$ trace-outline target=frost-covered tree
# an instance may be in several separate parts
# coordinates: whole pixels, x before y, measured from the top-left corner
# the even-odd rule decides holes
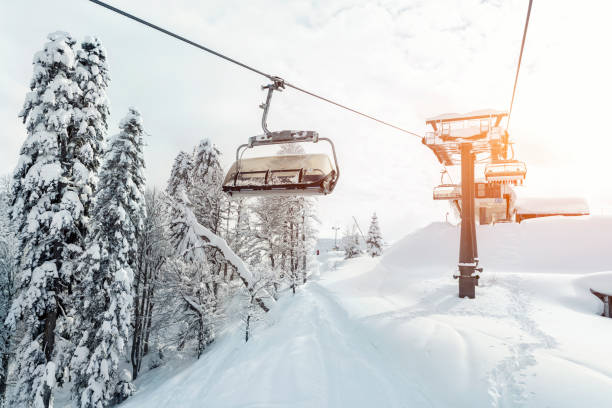
[[[148,190],[145,195],[146,205],[146,217],[144,221],[144,229],[139,242],[139,252],[137,257],[138,263],[134,278],[134,297],[132,343],[130,359],[132,364],[132,372],[131,377],[135,380],[139,374],[143,358],[149,351],[149,340],[152,328],[154,302],[159,288],[160,275],[165,264],[171,254],[171,249],[168,242],[166,227],[167,220],[164,203],[159,192],[155,190]]]
[[[250,290],[242,289],[242,296],[246,304],[242,316],[243,321],[245,325],[245,342],[247,342],[252,335],[253,327],[256,322],[262,319],[265,313],[257,304],[257,299],[266,293],[269,293],[273,288],[274,273],[263,265],[259,265],[251,269],[253,274],[253,284]]]
[[[10,182],[8,176],[0,177],[0,407],[3,406],[4,399],[6,395],[6,391],[11,343],[12,335],[12,331],[5,322],[14,294],[15,263],[16,249],[16,241],[13,227],[10,218],[10,198],[9,194]]]
[[[312,253],[316,239],[315,223],[318,221],[315,212],[315,203],[313,199],[299,196],[283,196],[279,197],[263,197],[257,200],[252,206],[258,238],[262,242],[265,254],[264,259],[275,272],[275,292],[279,291],[282,281],[289,285],[294,293],[298,285],[306,282],[309,268],[309,258]],[[281,146],[277,154],[281,155],[305,153],[302,147],[295,144],[287,144]]]
[[[383,251],[383,239],[380,230],[376,213],[373,213],[366,240],[367,253],[372,257],[381,256]]]
[[[246,200],[242,198],[235,201],[235,224],[233,230],[229,232],[228,243],[237,255],[248,264],[253,266],[261,264],[262,252],[264,249],[263,244],[257,236],[257,232],[254,228],[251,221],[251,212]]]
[[[79,270],[83,277],[79,287],[81,312],[78,321],[78,331],[81,335],[71,363],[73,380],[73,393],[79,407],[102,408],[125,397],[125,384],[120,384],[118,365],[120,356],[124,353],[131,321],[133,293],[132,286],[138,251],[138,244],[142,234],[146,212],[143,146],[143,124],[140,112],[130,107],[128,114],[120,123],[120,132],[109,141],[108,149],[105,153],[94,208],[92,232],[88,241],[89,246],[80,263]]]
[[[352,230],[346,227],[341,243],[341,247],[345,254],[345,259],[353,258],[358,256],[362,253],[359,240],[359,236],[356,231],[354,227]]]
[[[174,251],[172,259],[166,263],[167,282],[166,286],[172,289],[167,295],[173,296],[181,305],[179,315],[175,315],[173,324],[176,337],[174,341],[180,350],[188,343],[195,343],[196,354],[199,358],[207,346],[214,341],[216,320],[219,312],[219,288],[222,280],[214,273],[217,268],[209,260],[217,260],[217,255],[198,232],[202,228],[209,229],[202,224],[196,215],[196,207],[204,221],[210,226],[212,218],[205,186],[210,182],[205,149],[209,144],[201,145],[202,149],[196,148],[193,155],[182,152],[176,157],[166,191],[169,216],[169,242]],[[194,194],[204,203],[192,204]]]
[[[70,327],[67,315],[71,309],[71,298],[75,278],[73,270],[74,260],[82,254],[87,228],[87,205],[90,201],[91,191],[87,188],[84,175],[95,171],[94,152],[83,147],[89,143],[96,144],[88,133],[79,134],[75,126],[75,118],[80,105],[82,92],[75,80],[75,42],[69,34],[62,32],[51,33],[43,50],[35,54],[32,80],[20,116],[26,125],[28,135],[21,149],[19,160],[14,172],[12,187],[12,216],[17,235],[19,259],[16,296],[7,319],[8,326],[13,330],[19,320],[24,322],[25,332],[15,354],[17,384],[12,397],[12,405],[46,407],[52,405],[52,393],[57,382],[61,385],[67,357],[65,351],[71,349],[66,337]]]

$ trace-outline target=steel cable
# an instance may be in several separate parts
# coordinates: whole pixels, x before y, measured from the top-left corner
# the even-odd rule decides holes
[[[88,0],[94,3],[130,19],[154,29],[197,48],[207,52],[255,73],[265,77],[274,82],[281,81],[286,86],[334,105],[341,108],[400,131],[423,139],[422,136],[414,132],[409,131],[400,127],[334,101],[285,81],[282,78],[272,75],[266,73],[209,48],[147,21],[108,4],[98,0]]]

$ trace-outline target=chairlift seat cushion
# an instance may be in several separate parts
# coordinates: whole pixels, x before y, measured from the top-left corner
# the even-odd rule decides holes
[[[280,194],[329,194],[335,185],[335,171],[328,156],[324,154],[301,154],[299,155],[291,155],[271,156],[243,159],[233,164],[228,172],[223,184],[223,190],[232,194],[249,194],[260,195],[265,192]]]

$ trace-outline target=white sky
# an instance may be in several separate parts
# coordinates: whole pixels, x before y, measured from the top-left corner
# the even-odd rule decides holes
[[[485,108],[508,109],[528,0],[465,0],[351,1],[347,0],[305,1],[113,1],[114,5],[267,72],[421,134],[425,132],[425,118],[446,112],[464,112]],[[86,35],[97,35],[107,49],[112,82],[108,92],[111,103],[110,134],[117,132],[117,123],[132,104],[142,112],[148,134],[146,153],[148,183],[163,187],[176,153],[193,148],[202,137],[209,137],[222,150],[226,167],[230,165],[237,146],[260,131],[263,78],[83,0],[0,2],[0,173],[12,172],[26,131],[17,117],[30,81],[32,54],[41,49],[49,32],[64,29],[80,40]],[[518,157],[528,163],[527,191],[538,195],[584,195],[596,211],[612,208],[609,160],[612,131],[608,121],[612,91],[612,55],[610,50],[612,3],[605,1],[569,1],[535,0],[510,130],[517,145]],[[319,199],[322,235],[332,236],[332,224],[347,225],[354,214],[366,230],[371,212],[378,212],[384,238],[393,240],[432,221],[443,219],[449,207],[431,200],[431,189],[438,183],[440,166],[432,153],[416,139],[289,89],[275,96],[268,122],[270,129],[313,129],[335,141],[343,174],[333,195]]]

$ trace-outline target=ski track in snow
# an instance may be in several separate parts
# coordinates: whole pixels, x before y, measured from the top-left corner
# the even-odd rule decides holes
[[[492,399],[492,406],[498,408],[523,406],[529,398],[525,391],[524,372],[527,368],[538,363],[533,352],[537,349],[549,349],[556,346],[556,340],[542,331],[530,316],[531,309],[530,294],[525,294],[525,286],[519,277],[510,277],[497,282],[497,284],[505,288],[510,298],[510,304],[507,310],[509,317],[516,321],[523,332],[520,336],[522,342],[508,345],[510,355],[501,361],[489,374],[489,394]],[[524,333],[536,341],[526,341]]]
[[[397,321],[407,321],[422,317],[430,317],[434,315],[461,316],[475,316],[496,319],[512,319],[520,330],[518,343],[504,341],[509,355],[498,363],[488,374],[487,380],[489,384],[488,392],[491,399],[491,406],[496,408],[524,406],[528,399],[524,379],[526,369],[537,364],[534,352],[539,349],[550,349],[556,347],[556,340],[541,330],[535,321],[530,317],[531,309],[531,293],[526,290],[526,286],[519,276],[505,275],[503,276],[495,275],[494,280],[498,289],[502,288],[505,296],[509,301],[503,311],[477,309],[472,311],[467,307],[462,307],[461,302],[472,301],[457,299],[455,295],[449,298],[447,286],[431,285],[434,289],[428,291],[414,304],[406,308],[367,316],[361,319],[364,323],[384,319],[391,319]],[[454,332],[459,336],[459,340],[466,344],[463,334],[457,327],[453,327]],[[491,333],[478,332],[483,335],[493,337]],[[486,295],[480,292],[479,296]]]

